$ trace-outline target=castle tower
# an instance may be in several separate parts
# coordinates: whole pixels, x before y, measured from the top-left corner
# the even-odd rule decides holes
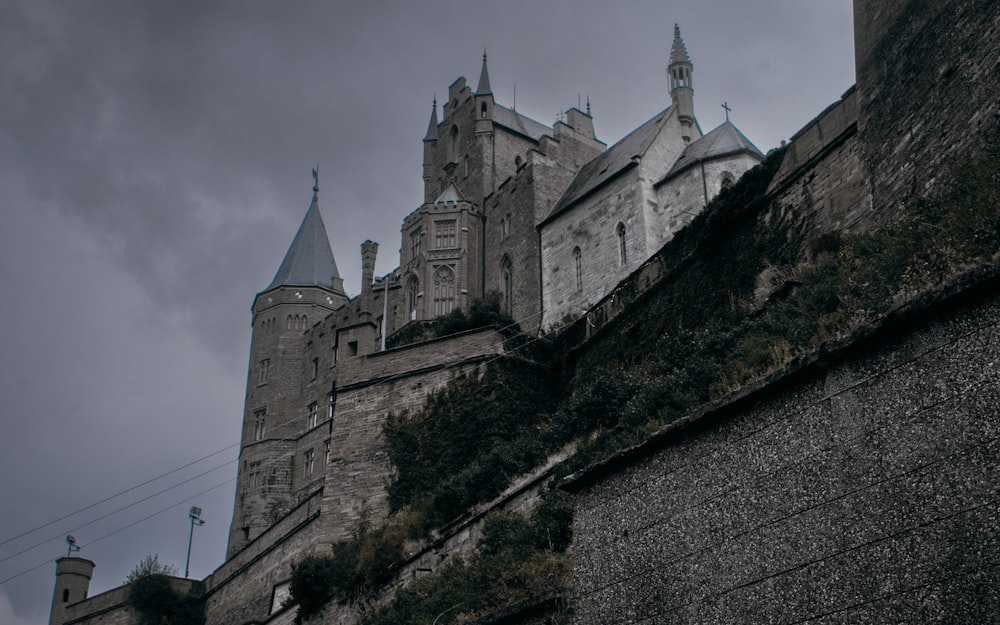
[[[348,302],[329,242],[318,204],[318,173],[314,170],[315,185],[310,206],[272,282],[255,297],[252,307],[252,334],[234,515],[231,524],[227,557],[231,556],[287,512],[294,503],[291,499],[292,472],[289,460],[295,436],[307,426],[298,416],[303,382],[311,379],[303,368],[307,366],[305,330]]]
[[[61,625],[65,621],[67,605],[86,599],[95,564],[93,561],[78,557],[64,557],[56,560],[56,578],[52,603],[50,614],[49,625]]]
[[[688,54],[680,33],[679,25],[675,24],[673,41],[667,71],[670,77],[671,91],[670,91],[672,102],[682,129],[682,137],[685,143],[690,143],[692,136],[692,127],[695,123],[693,104],[693,84],[692,80],[693,64]]]
[[[495,102],[490,83],[487,62],[487,56],[484,50],[480,77],[474,99],[475,132],[477,148],[481,156],[482,197],[490,195],[496,188],[496,173],[493,148],[494,135],[493,128]]]
[[[435,96],[432,106],[432,113],[425,136],[423,140],[424,149],[423,160],[423,177],[425,188],[425,192],[424,203],[432,202],[435,196],[434,192],[435,168],[435,153],[438,137],[438,128],[437,101]]]

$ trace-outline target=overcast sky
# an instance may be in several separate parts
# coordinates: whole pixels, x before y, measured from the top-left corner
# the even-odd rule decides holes
[[[0,581],[38,567],[0,585],[0,624],[39,625],[48,621],[55,559],[67,553],[63,537],[71,531],[96,567],[91,596],[118,585],[136,562],[153,552],[183,572],[190,505],[202,506],[207,525],[196,529],[190,574],[201,579],[222,563],[231,513],[248,350],[251,297],[270,282],[311,198],[311,167],[320,164],[320,206],[348,292],[360,290],[359,243],[369,238],[381,243],[377,272],[386,273],[398,264],[399,225],[420,204],[422,141],[434,96],[446,100],[447,86],[460,74],[475,86],[486,47],[494,96],[510,107],[517,84],[517,110],[551,126],[559,112],[590,98],[597,136],[610,145],[670,103],[665,68],[676,21],[694,63],[695,110],[705,132],[722,122],[727,101],[735,124],[764,151],[779,144],[841,95],[854,81],[851,11],[849,0],[557,1],[455,2],[181,2],[0,0],[0,285],[5,298],[0,310],[0,411]],[[104,499],[215,452],[211,457],[108,502]]]

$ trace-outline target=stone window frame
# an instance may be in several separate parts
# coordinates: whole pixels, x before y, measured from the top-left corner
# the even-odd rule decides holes
[[[415,260],[419,257],[421,250],[421,244],[422,232],[419,227],[410,233],[410,246],[411,260]]]
[[[267,408],[263,407],[253,410],[253,417],[254,428],[253,433],[253,441],[258,441],[263,440],[266,434],[266,424]]]
[[[269,382],[270,372],[270,358],[266,358],[259,361],[258,381],[258,386],[267,384]]]
[[[315,471],[315,449],[307,449],[303,455],[303,477],[310,477]]]
[[[331,462],[332,454],[332,440],[327,438],[324,442],[324,464],[328,464]]]
[[[620,265],[625,266],[627,263],[626,230],[625,224],[619,221],[616,227],[616,234],[618,241],[618,245]]]
[[[457,219],[445,219],[443,220],[438,220],[434,222],[434,227],[435,249],[453,249],[457,247]]]
[[[318,403],[314,401],[307,405],[307,430],[317,426],[319,421],[318,416]]]
[[[254,488],[262,485],[261,472],[262,461],[258,460],[247,462],[246,468],[247,472],[247,479],[246,481],[247,487]]]
[[[433,274],[432,281],[433,287],[433,316],[438,317],[449,313],[456,308],[456,285],[457,279],[454,269],[448,265],[441,265],[436,268]]]
[[[573,250],[573,255],[575,267],[575,281],[576,291],[582,291],[583,287],[582,264],[582,249],[577,245]]]
[[[335,406],[335,400],[336,396],[334,392],[330,391],[332,392],[327,393],[327,419],[332,420],[334,414]]]

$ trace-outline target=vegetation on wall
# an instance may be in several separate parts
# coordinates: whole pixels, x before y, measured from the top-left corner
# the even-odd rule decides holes
[[[472,301],[468,312],[461,309],[455,309],[446,315],[429,321],[414,321],[407,324],[395,333],[387,337],[386,348],[394,348],[470,330],[493,326],[499,327],[508,337],[519,333],[519,326],[511,317],[501,311],[501,297],[498,291],[492,291],[481,298],[477,298]]]
[[[777,150],[720,195],[659,253],[670,274],[575,352],[564,372],[556,362],[547,369],[512,358],[500,359],[476,373],[456,378],[417,413],[390,417],[385,434],[397,476],[388,489],[395,519],[383,528],[360,530],[354,540],[335,544],[331,556],[300,562],[291,589],[301,617],[308,617],[330,599],[351,600],[364,597],[394,577],[407,540],[422,538],[464,514],[471,506],[495,498],[511,480],[572,440],[581,448],[560,470],[568,473],[645,439],[651,432],[835,339],[843,337],[968,270],[995,263],[1000,249],[1000,141],[993,139],[973,158],[956,164],[938,192],[869,230],[847,234],[820,232],[812,227],[808,215],[767,200],[765,192],[783,156]],[[560,515],[543,508],[530,520],[503,514],[491,514],[476,554],[468,562],[456,561],[400,590],[388,606],[362,614],[362,623],[450,623],[564,584],[571,505],[563,500]],[[566,353],[579,342],[579,324],[557,338],[553,354]],[[540,540],[540,524],[546,524],[546,541]]]
[[[145,625],[205,625],[205,608],[202,585],[196,582],[188,594],[178,593],[171,584],[171,577],[161,573],[151,573],[135,577],[127,586],[127,604],[139,613],[141,622]]]

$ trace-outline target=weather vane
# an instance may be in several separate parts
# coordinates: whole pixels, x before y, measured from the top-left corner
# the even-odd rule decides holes
[[[80,552],[81,547],[76,544],[76,538],[72,535],[67,535],[65,539],[68,545],[67,557],[71,557],[73,552]]]

